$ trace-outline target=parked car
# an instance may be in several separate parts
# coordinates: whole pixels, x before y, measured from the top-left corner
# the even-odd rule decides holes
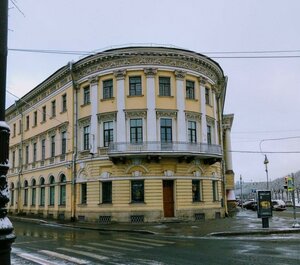
[[[278,211],[282,211],[286,210],[286,205],[284,201],[282,200],[272,200],[272,204],[273,210]]]
[[[256,211],[257,209],[257,202],[255,201],[247,201],[243,203],[243,208],[250,210]]]

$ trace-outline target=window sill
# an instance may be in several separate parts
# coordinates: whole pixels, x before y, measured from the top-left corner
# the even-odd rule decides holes
[[[171,96],[158,95],[158,97],[165,98],[174,98],[174,96],[169,95]]]
[[[67,108],[66,110],[63,110],[59,113],[62,114],[67,112]]]
[[[198,99],[192,98],[187,98],[187,97],[184,99],[188,100],[198,102]]]
[[[39,123],[42,124],[46,123],[46,120],[45,120],[41,122]]]
[[[101,101],[101,102],[113,100],[116,98],[114,97],[110,97],[112,98],[107,98],[103,99],[105,98],[99,100]]]
[[[100,203],[97,205],[102,206],[112,206],[113,205],[112,202],[103,202],[105,203]]]
[[[127,95],[127,98],[131,98],[140,97],[144,97],[144,95]]]
[[[92,104],[89,102],[85,103],[84,102],[81,106],[80,104],[80,107],[84,107]]]
[[[51,120],[55,118],[56,116],[57,115],[52,115],[49,119]]]
[[[147,203],[143,202],[132,202],[134,201],[130,202],[129,204],[134,205],[144,205]]]

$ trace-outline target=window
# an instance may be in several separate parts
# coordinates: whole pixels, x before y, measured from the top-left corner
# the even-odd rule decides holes
[[[37,160],[37,143],[33,143],[33,162],[36,162]]]
[[[12,154],[12,168],[16,167],[15,166],[15,154],[16,156],[15,151],[13,151]]]
[[[29,162],[29,147],[30,146],[26,145],[25,150],[25,160],[26,166]]]
[[[90,148],[89,138],[90,132],[90,126],[85,126],[83,129],[83,145],[84,143],[83,148],[85,150],[89,150]]]
[[[26,117],[26,130],[29,130],[30,121],[29,117],[30,119],[29,115],[27,116]]]
[[[60,205],[65,205],[66,203],[66,178],[64,174],[62,174],[60,178]]]
[[[66,142],[67,140],[66,135],[66,131],[63,131],[61,134],[62,143],[61,144],[61,149],[62,147],[61,151],[61,154],[66,154]]]
[[[21,167],[22,163],[22,150],[23,149],[19,148],[18,153],[19,154],[18,159],[19,167]]]
[[[45,179],[42,177],[40,180],[40,206],[45,206]]]
[[[162,96],[171,96],[171,92],[170,77],[159,77],[159,95]]]
[[[30,205],[35,206],[36,202],[36,182],[34,178],[32,181],[32,195],[31,200],[32,198],[31,203],[32,204]]]
[[[28,182],[26,179],[24,182],[24,206],[27,206],[28,204]]]
[[[212,129],[210,125],[207,125],[207,142],[208,144],[212,144]]]
[[[133,180],[135,181],[131,181],[131,200],[133,203],[140,202],[144,202],[144,180]]]
[[[67,95],[65,94],[63,95],[62,96],[62,112],[66,112],[67,110]]]
[[[205,88],[205,102],[206,104],[210,104],[210,92],[209,88]]]
[[[91,87],[87,86],[83,88],[83,104],[85,105],[90,103],[90,88]]]
[[[55,135],[54,135],[52,136],[51,137],[51,157],[55,157]]]
[[[112,142],[113,142],[113,122],[111,121],[107,122],[104,122],[104,145],[105,147],[109,146],[109,143]]]
[[[37,126],[37,111],[34,112],[33,126]]]
[[[143,127],[142,123],[143,123],[142,119],[131,119],[130,122],[130,143],[142,143],[143,141]]]
[[[45,122],[46,120],[46,106],[43,106],[42,109],[42,122]]]
[[[81,186],[81,204],[86,204],[87,202],[87,183],[82,183]]]
[[[196,82],[187,80],[186,83],[186,98],[191,99],[195,99],[195,83]]]
[[[133,77],[129,77],[129,95],[132,96],[142,95],[142,88],[141,77],[139,76],[131,76]]]
[[[22,130],[22,120],[19,120],[19,134],[21,134]]]
[[[110,181],[106,181],[108,182],[102,182],[102,203],[112,203],[112,182]]]
[[[172,119],[170,119],[162,118],[160,121],[161,138],[161,142],[164,143],[171,143],[172,141]]]
[[[11,195],[10,200],[10,205],[13,206],[14,204],[14,183],[11,183],[10,194]]]
[[[16,135],[16,124],[14,122],[13,127],[13,137],[17,136]]]
[[[188,141],[191,143],[196,143],[197,141],[196,125],[196,122],[194,121],[188,121]]]
[[[50,176],[50,180],[49,195],[49,204],[50,206],[54,206],[55,200],[55,181],[54,176]]]
[[[192,196],[193,202],[196,202],[201,201],[201,184],[200,180],[192,180]]]
[[[103,99],[108,99],[113,97],[113,81],[114,80],[111,79],[103,81]]]
[[[55,100],[51,102],[51,116],[54,117],[56,116],[56,101]]]
[[[45,147],[46,143],[46,140],[44,139],[42,139],[41,144],[41,160],[45,160],[45,151],[46,145]]]
[[[213,201],[217,201],[219,200],[218,191],[218,181],[214,180],[213,179],[212,184],[213,200]]]

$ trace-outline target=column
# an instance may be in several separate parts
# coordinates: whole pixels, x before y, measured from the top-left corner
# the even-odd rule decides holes
[[[187,142],[187,131],[186,126],[185,111],[184,113],[185,107],[185,89],[184,82],[185,72],[181,71],[175,71],[176,81],[176,100],[178,112],[177,115],[177,133],[178,137],[177,138],[179,142]]]
[[[124,113],[125,107],[125,80],[126,70],[119,70],[114,72],[117,82],[117,110],[118,110],[117,114],[116,135],[117,140],[116,138],[117,143],[122,143],[126,142],[126,132],[125,115],[125,111]]]
[[[228,114],[230,115],[224,115],[223,120],[223,128],[225,136],[225,158],[226,168],[226,172],[233,172],[232,160],[231,145],[231,129],[234,117],[233,114]]]
[[[98,105],[99,100],[98,93],[98,82],[99,78],[98,76],[94,76],[90,78],[90,89],[91,109],[91,119],[90,136],[91,153],[96,154],[97,152],[98,143],[99,139],[98,134],[98,119],[97,121]]]
[[[215,144],[219,144],[219,140],[218,125],[218,109],[216,97],[215,85],[212,90],[213,109],[214,117],[214,130],[215,140]]]
[[[206,110],[205,93],[205,89],[206,79],[202,77],[199,78],[200,88],[200,111],[202,115],[201,116],[201,137],[202,143],[207,143],[207,127],[206,114]]]
[[[145,67],[144,72],[146,76],[146,80],[147,100],[147,140],[148,142],[152,142],[157,141],[156,120],[156,110],[155,112],[156,105],[155,84],[155,76],[157,72],[157,69],[153,68],[146,68]]]

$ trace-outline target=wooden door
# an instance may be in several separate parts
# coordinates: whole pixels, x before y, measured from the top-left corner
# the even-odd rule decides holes
[[[174,217],[174,202],[173,185],[174,181],[172,180],[163,180],[163,199],[164,213],[164,217]]]

